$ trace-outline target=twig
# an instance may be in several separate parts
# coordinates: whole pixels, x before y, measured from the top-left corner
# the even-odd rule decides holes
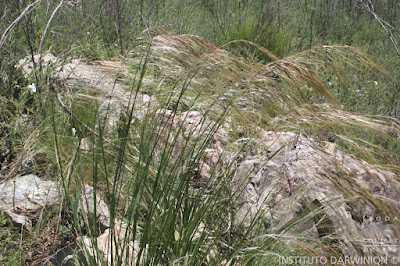
[[[19,17],[12,22],[7,28],[4,32],[0,40],[0,48],[3,46],[5,41],[11,32],[21,19],[33,10],[33,7],[37,4],[43,0],[36,0],[36,1],[28,5],[24,10],[19,16]]]
[[[62,5],[64,1],[65,0],[61,0],[57,7],[54,10],[50,18],[47,23],[45,30],[43,32],[42,37],[40,41],[38,52],[40,56],[40,59],[39,62],[41,68],[41,63],[42,51],[43,43],[49,27],[51,22],[53,19],[58,10]]]
[[[376,20],[377,20],[388,35],[395,49],[398,56],[400,57],[400,51],[399,46],[394,36],[393,35],[392,30],[395,28],[387,22],[382,19],[376,14],[373,4],[371,0],[366,0],[369,2],[367,3],[363,0],[359,0],[360,2],[368,12],[372,14]]]
[[[56,93],[57,99],[62,108],[68,113],[79,123],[89,132],[96,136],[96,137],[100,137],[100,134],[96,131],[87,125],[74,114],[66,104],[62,101],[61,96],[57,91],[55,91]],[[109,139],[102,136],[104,137],[102,137],[104,141],[114,146],[118,146],[116,144]]]
[[[3,16],[0,18],[0,22],[4,20],[6,17],[8,11],[10,11],[6,8],[5,8]]]
[[[67,113],[68,113],[79,123],[88,131],[94,135],[98,137],[101,135],[93,129],[88,126],[76,116],[62,100],[60,94],[57,92],[56,91],[57,99],[60,104],[64,109]]]

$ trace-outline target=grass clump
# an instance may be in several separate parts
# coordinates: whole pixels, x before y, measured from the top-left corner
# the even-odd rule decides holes
[[[242,204],[237,193],[249,184],[250,176],[263,167],[254,167],[238,189],[231,182],[240,163],[266,149],[256,140],[267,131],[290,131],[318,141],[318,152],[324,144],[336,143],[334,149],[345,151],[378,167],[387,169],[398,175],[399,147],[399,124],[397,119],[381,115],[365,117],[351,112],[397,114],[398,99],[389,100],[381,95],[396,95],[396,77],[390,78],[387,72],[358,49],[345,45],[333,45],[337,39],[327,24],[315,25],[320,11],[332,10],[331,4],[322,1],[320,6],[308,1],[299,9],[297,19],[307,17],[307,23],[297,29],[303,38],[297,38],[288,19],[298,6],[272,1],[270,5],[255,1],[196,1],[176,10],[177,1],[144,1],[124,0],[100,2],[91,0],[80,3],[35,1],[20,19],[21,3],[7,5],[0,19],[20,26],[12,28],[0,27],[1,39],[0,50],[9,60],[0,62],[1,109],[0,126],[0,157],[2,179],[8,179],[18,174],[33,173],[60,180],[64,194],[64,210],[48,211],[37,224],[37,232],[26,238],[36,240],[47,234],[56,239],[75,235],[88,264],[140,264],[153,265],[168,264],[201,265],[205,264],[252,265],[277,264],[283,256],[341,256],[337,235],[325,234],[318,240],[307,238],[310,229],[301,231],[311,219],[316,224],[318,233],[327,227],[326,210],[319,202],[305,202],[306,208],[292,217],[286,217],[276,225],[258,209],[247,226],[234,222]],[[66,67],[76,55],[90,60],[115,58],[119,54],[123,59],[115,77],[100,79],[107,87],[102,90],[86,83],[60,88],[52,81],[62,69],[44,65],[34,55],[47,49],[56,55],[61,65]],[[334,165],[335,171],[328,172],[325,182],[332,182],[343,195],[337,204],[346,204],[357,197],[374,206],[380,214],[394,215],[396,208],[354,183],[356,176],[339,165]],[[110,224],[107,229],[83,209],[82,196],[87,184],[93,186],[95,198],[101,195],[109,209]],[[11,226],[10,221],[1,214],[2,238],[10,241],[0,248],[10,250],[8,263],[15,261],[32,261],[15,252],[19,236],[24,240],[26,231]],[[15,66],[27,53],[35,71],[26,77]],[[33,167],[22,170],[22,158],[31,150],[36,150]],[[304,184],[296,190],[289,208],[300,202],[308,187]],[[225,149],[211,167],[207,161],[209,151],[218,149]],[[350,42],[345,33],[353,28],[342,24],[339,39]],[[100,62],[90,62],[104,72],[114,67]],[[160,25],[171,31],[190,34],[176,35],[151,27]],[[143,93],[152,98],[141,113]],[[34,243],[20,241],[18,245],[34,250]],[[193,33],[200,33],[215,41],[216,45]],[[107,238],[107,245],[99,245],[99,235]],[[280,203],[272,200],[264,204],[271,208]],[[342,7],[339,18],[347,17]],[[189,22],[187,15],[193,15],[193,22]],[[272,160],[279,151],[267,157]],[[214,25],[209,29],[198,25]],[[57,248],[53,245],[48,254]]]

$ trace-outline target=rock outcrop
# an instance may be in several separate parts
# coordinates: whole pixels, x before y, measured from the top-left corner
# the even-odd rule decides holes
[[[249,226],[251,219],[261,210],[268,219],[271,227],[279,229],[301,217],[306,217],[301,231],[289,232],[294,235],[307,237],[334,242],[336,247],[347,256],[369,256],[386,254],[396,258],[400,253],[398,238],[399,234],[400,210],[400,184],[397,176],[393,173],[367,163],[335,148],[333,142],[324,146],[305,136],[289,132],[264,132],[258,142],[265,148],[264,152],[247,158],[240,163],[232,182],[234,187],[238,188],[240,184],[245,184],[246,188],[241,195],[242,206],[238,213],[236,221],[244,226]],[[385,213],[382,213],[382,206],[384,206]]]
[[[211,133],[213,137],[201,163],[200,176],[206,180],[211,178],[211,170],[217,171],[234,160],[237,166],[231,182],[231,191],[238,199],[238,211],[235,218],[236,224],[245,228],[250,226],[253,219],[260,215],[264,217],[266,232],[283,232],[294,237],[304,237],[324,243],[345,256],[373,256],[385,254],[392,257],[400,256],[399,238],[400,234],[400,185],[398,176],[392,172],[366,162],[349,153],[344,152],[332,142],[321,143],[308,136],[291,132],[265,131],[260,128],[253,141],[258,146],[246,157],[235,158],[235,152],[242,149],[240,140],[230,139],[229,131],[233,122],[227,122],[213,132],[214,122],[200,111],[189,110],[181,113],[171,110],[159,108],[153,96],[133,92],[118,79],[118,75],[129,76],[126,65],[120,62],[100,61],[88,63],[75,59],[58,69],[55,78],[64,82],[64,87],[76,88],[83,84],[100,91],[102,95],[97,98],[100,104],[99,115],[108,116],[110,128],[114,127],[121,116],[132,107],[135,98],[134,117],[140,121],[151,111],[161,116],[162,126],[166,125],[172,130],[167,134],[160,129],[161,140],[175,146],[171,156],[177,158],[182,151],[184,138],[199,138]],[[172,52],[176,56],[190,54],[194,59],[201,56],[213,59],[213,66],[218,69],[221,60],[228,58],[224,65],[234,63],[227,54],[201,40],[194,38],[201,50],[193,50],[181,43],[192,37],[186,36],[177,39],[170,36],[160,36],[155,39],[153,50],[156,59]],[[20,215],[33,209],[33,205],[44,206],[48,201],[38,200],[36,194],[27,199],[23,196],[27,189],[20,189],[16,203],[10,195],[22,184],[9,182],[1,186],[8,194],[0,199],[10,215]],[[97,240],[98,249],[102,251],[106,262],[111,263],[110,254],[114,252],[110,246],[110,222],[105,204],[100,202],[96,206],[103,209],[100,218],[106,229]],[[164,61],[156,65],[163,71],[163,67],[176,76],[187,72],[185,62],[174,66],[174,57]],[[118,220],[115,225],[119,233],[117,237],[128,245],[128,249],[132,249],[132,260],[137,255],[138,245],[136,241],[125,241],[126,224]],[[202,76],[192,81],[204,87],[214,83],[204,82],[204,76],[213,69],[203,69]],[[244,75],[238,66],[230,72],[231,78],[230,83],[234,84],[236,76]],[[286,94],[277,101],[271,100],[275,105],[282,105],[282,111],[289,108],[284,102]],[[95,257],[92,240],[84,236],[83,241]],[[43,57],[48,64],[56,66],[58,61],[53,56]],[[85,187],[87,198],[93,199],[93,192],[89,187]],[[45,194],[51,199],[60,197],[54,192]],[[302,225],[293,227],[287,225],[297,222]],[[263,78],[257,79],[263,85],[267,84]],[[44,185],[50,192],[52,183]],[[249,111],[244,101],[242,110]],[[87,206],[86,211],[90,213],[94,210]],[[20,61],[21,66],[26,67],[27,63]],[[258,97],[254,102],[261,103]],[[31,67],[24,70],[29,73]],[[11,210],[20,209],[18,213]],[[271,96],[276,91],[270,91]]]

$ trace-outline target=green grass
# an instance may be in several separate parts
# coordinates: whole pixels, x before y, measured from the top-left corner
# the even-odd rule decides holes
[[[14,225],[12,220],[6,216],[4,212],[0,211],[0,263],[3,265],[23,265],[36,263],[40,263],[49,256],[53,255],[59,248],[66,245],[72,241],[72,229],[64,213],[61,220],[59,217],[59,208],[53,208],[44,212],[44,213],[34,226],[34,230],[30,232],[20,227]]]
[[[102,96],[92,88],[79,86],[66,93],[52,79],[53,70],[42,73],[39,68],[28,77],[24,77],[18,68],[14,67],[23,56],[37,53],[44,30],[56,5],[42,1],[13,29],[1,45],[0,75],[0,124],[1,178],[10,178],[18,174],[31,173],[61,181],[66,194],[61,220],[59,210],[48,211],[37,223],[36,231],[31,233],[14,226],[4,214],[0,212],[0,264],[13,264],[38,261],[45,256],[36,253],[51,240],[46,256],[68,242],[71,236],[88,236],[93,244],[100,233],[98,222],[77,211],[82,186],[89,183],[105,199],[111,211],[111,221],[123,221],[128,225],[123,239],[114,238],[113,263],[122,265],[132,252],[138,255],[132,260],[146,264],[219,265],[224,262],[233,265],[272,265],[279,262],[279,256],[317,254],[338,255],[335,244],[328,238],[316,242],[296,233],[310,218],[318,220],[323,210],[315,206],[275,228],[269,228],[270,221],[258,212],[248,228],[232,223],[239,206],[229,184],[237,166],[219,161],[208,180],[203,180],[200,175],[206,150],[214,146],[213,139],[219,127],[229,126],[229,140],[221,140],[226,152],[244,160],[246,156],[262,149],[256,141],[260,130],[291,131],[311,137],[322,144],[333,139],[338,148],[379,167],[399,173],[400,147],[399,140],[399,78],[398,73],[399,61],[383,31],[368,14],[363,13],[353,5],[332,6],[329,1],[299,1],[295,3],[272,1],[267,5],[259,1],[194,1],[183,8],[178,1],[145,1],[127,0],[107,1],[84,1],[82,9],[65,3],[56,13],[43,40],[43,48],[68,61],[73,56],[91,60],[123,58],[129,69],[127,73],[119,76],[130,92],[130,104],[118,119],[115,130],[107,125],[108,118],[99,114],[98,109]],[[192,131],[163,117],[165,108],[178,116],[187,111],[200,111],[204,116],[200,132]],[[24,7],[19,3],[0,4],[0,36]],[[138,121],[134,119],[137,92],[156,97],[157,106]],[[20,172],[21,155],[37,150],[32,168]],[[395,24],[398,12],[378,6],[378,11],[395,26],[394,33],[398,35],[400,26]],[[392,213],[385,203],[364,192],[363,198],[372,202],[383,213]],[[101,251],[81,248],[87,253],[94,252],[97,256],[87,256],[88,264],[105,263]],[[330,178],[351,181],[352,176],[338,166],[338,173]],[[70,113],[59,105],[54,88],[61,96]],[[249,138],[247,145],[239,149],[234,140]],[[34,82],[40,90],[32,95],[26,87]],[[385,69],[373,61],[363,51],[370,52]],[[131,241],[137,244],[135,251],[128,248]],[[57,245],[55,239],[65,239],[61,245]],[[116,233],[117,227],[112,223],[111,232]],[[22,117],[28,117],[31,123],[24,122]],[[342,44],[352,44],[359,49]]]

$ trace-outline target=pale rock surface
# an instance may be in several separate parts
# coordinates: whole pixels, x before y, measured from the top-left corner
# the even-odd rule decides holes
[[[208,149],[205,150],[205,155],[200,164],[199,174],[202,179],[207,180],[211,177],[211,169],[217,171],[221,168],[220,159],[223,152],[222,142],[227,139],[228,135],[226,128],[222,127],[218,128],[216,132],[212,132],[215,123],[197,111],[189,111],[178,114],[174,114],[172,110],[161,109],[156,112],[161,118],[162,123],[158,133],[161,137],[162,143],[166,143],[169,145],[174,145],[171,155],[172,155],[172,159],[179,158],[179,157],[183,151],[185,141],[195,141],[200,139],[198,138],[204,138],[210,134],[213,134],[211,142]],[[171,128],[171,134],[169,132]]]
[[[125,78],[131,76],[126,65],[120,61],[98,61],[88,62],[78,59],[73,59],[68,62],[62,60],[49,53],[41,57],[42,65],[45,66],[42,71],[52,71],[52,75],[54,79],[62,83],[63,87],[73,90],[77,90],[80,88],[92,88],[101,95],[96,97],[100,106],[99,111],[101,118],[107,118],[109,128],[113,128],[122,115],[126,115],[129,110],[133,109],[133,118],[141,120],[148,113],[157,106],[156,100],[152,97],[148,95],[135,92],[135,88],[130,84],[123,84],[121,77]],[[27,57],[20,60],[17,66],[22,70],[25,76],[30,76],[34,68],[30,58]],[[39,55],[34,55],[35,61],[38,64],[40,57]],[[63,90],[60,88],[61,95]]]
[[[123,259],[121,264],[131,265],[136,261],[138,253],[140,249],[138,241],[128,241],[130,232],[128,229],[128,224],[118,219],[111,221],[110,212],[108,206],[102,198],[100,194],[96,193],[96,217],[103,227],[104,231],[96,240],[97,248],[94,245],[91,238],[87,236],[83,236],[81,240],[89,253],[99,261],[102,261],[98,256],[103,256],[104,262],[108,265],[112,265],[117,257],[115,252],[120,252],[123,250],[121,247],[116,249],[115,244],[121,245],[125,245],[124,254],[119,254]],[[94,217],[95,213],[95,197],[94,188],[86,184],[82,190],[81,201],[77,210],[82,214],[84,213],[90,217]],[[114,234],[112,234],[111,223],[113,223],[114,229]],[[126,256],[128,253],[128,260],[126,260]],[[96,252],[98,251],[102,252],[99,254]]]
[[[129,230],[127,233],[127,225],[124,221],[116,220],[114,224],[114,233],[113,235],[110,228],[106,229],[103,234],[96,238],[97,246],[96,248],[93,243],[90,237],[84,236],[82,239],[83,243],[88,251],[93,257],[97,258],[97,262],[102,260],[98,256],[102,256],[104,261],[106,265],[114,265],[116,262],[116,258],[119,257],[123,259],[119,262],[123,265],[136,265],[137,260],[140,249],[139,241],[130,241],[125,239],[130,239],[129,238]],[[124,245],[124,248],[115,248],[115,242],[118,245]],[[145,250],[142,254],[142,258],[146,256],[146,247]],[[139,265],[143,265],[143,261],[141,258],[139,261]],[[128,234],[128,237],[126,238],[126,234]],[[99,255],[97,251],[101,252]],[[117,252],[119,252],[117,257]]]
[[[106,228],[110,227],[110,214],[109,209],[106,203],[102,198],[99,193],[94,194],[94,188],[86,184],[82,190],[80,203],[77,210],[81,212],[79,213],[84,213],[90,217],[94,217],[95,213],[97,218],[101,224]],[[95,208],[95,201],[96,202],[96,210]],[[94,198],[96,194],[96,199]]]
[[[351,155],[343,153],[330,145],[324,146],[307,137],[290,132],[270,132],[262,131],[259,142],[264,148],[264,152],[247,158],[241,162],[232,181],[232,188],[238,192],[240,207],[235,222],[244,226],[249,226],[252,219],[259,209],[263,211],[273,227],[280,228],[297,216],[301,212],[306,210],[311,203],[318,204],[326,218],[323,223],[327,228],[322,228],[321,224],[316,226],[314,219],[310,219],[297,234],[315,238],[323,238],[330,234],[340,239],[338,244],[346,256],[368,256],[387,254],[392,257],[400,255],[400,246],[398,242],[398,225],[400,220],[400,185],[395,174],[367,163]],[[378,212],[375,206],[376,202],[380,202],[399,214],[397,217],[388,217]],[[392,245],[368,245],[370,241],[377,239],[383,239]],[[247,185],[245,190],[240,190],[241,184]]]
[[[260,210],[268,221],[268,226],[273,229],[279,229],[313,205],[317,206],[324,218],[321,223],[316,224],[316,217],[307,221],[293,234],[322,240],[330,235],[339,240],[336,244],[345,256],[370,256],[386,254],[392,257],[400,257],[399,235],[400,213],[400,185],[396,175],[341,151],[332,143],[321,144],[303,135],[290,132],[276,132],[259,130],[260,135],[255,141],[259,148],[246,158],[235,159],[235,155],[228,150],[226,143],[239,146],[248,141],[244,138],[235,142],[229,138],[229,127],[225,124],[217,130],[201,163],[200,176],[208,180],[212,168],[217,168],[219,164],[228,164],[232,162],[238,166],[231,183],[232,192],[238,196],[239,210],[234,221],[247,228],[253,218]],[[113,127],[132,105],[132,95],[123,83],[118,79],[119,75],[130,76],[123,62],[99,61],[88,63],[75,59],[61,68],[57,68],[57,59],[48,54],[44,59],[48,66],[56,70],[56,78],[64,82],[67,88],[89,86],[103,93],[100,99],[100,116],[109,118],[109,126]],[[158,110],[157,114],[163,116],[164,125],[171,126],[173,135],[167,135],[160,128],[161,139],[174,147],[172,157],[178,157],[184,146],[185,137],[196,138],[210,132],[213,124],[201,113],[195,110],[175,115],[172,110]],[[103,217],[98,217],[107,228],[98,239],[98,247],[103,253],[106,261],[110,263],[110,224],[108,210],[97,210],[97,214],[103,212]],[[143,94],[138,94],[134,108],[135,119],[142,120],[148,112],[156,109],[156,98]],[[172,37],[158,36],[154,40],[153,52],[161,54],[182,53],[177,47],[162,45],[165,40]],[[387,217],[377,211],[376,203],[384,204],[393,213],[399,213],[398,217]],[[134,259],[139,246],[135,240],[127,243]],[[186,72],[184,66],[172,65],[176,75],[181,75]],[[384,240],[391,245],[368,245],[369,241],[379,239]],[[86,186],[85,191],[87,202],[93,197],[93,189]],[[126,227],[123,222],[117,221],[116,227],[125,233]],[[31,73],[32,67],[20,62],[25,72]],[[174,144],[174,136],[182,125],[182,132]],[[84,243],[90,249],[92,245],[90,239],[83,237]],[[88,202],[87,212],[93,213],[93,204]],[[174,61],[167,61],[163,63],[167,69]],[[96,206],[107,206],[99,202]],[[194,84],[202,81],[193,79]]]
[[[61,195],[57,183],[53,181],[44,181],[34,175],[24,175],[26,176],[17,177],[2,184],[0,184],[0,208],[11,217],[14,222],[26,226],[29,230],[31,227],[31,220],[39,217],[41,211],[46,207],[55,205],[61,203]]]

